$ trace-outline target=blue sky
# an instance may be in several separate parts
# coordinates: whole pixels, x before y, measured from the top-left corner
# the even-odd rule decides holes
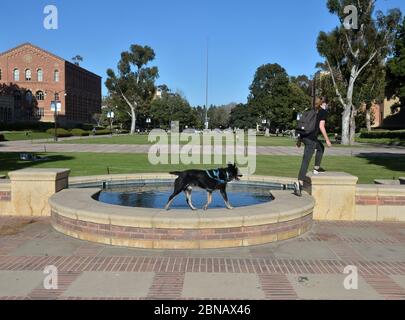
[[[107,68],[116,67],[121,51],[126,50],[134,43],[151,46],[157,54],[153,65],[158,65],[160,75],[157,84],[166,84],[174,90],[180,90],[193,105],[203,105],[205,101],[205,78],[206,40],[208,36],[210,49],[209,104],[225,104],[231,102],[245,102],[249,92],[248,88],[258,66],[267,63],[280,63],[290,75],[312,74],[320,58],[316,49],[316,39],[320,30],[329,31],[339,23],[335,16],[330,15],[326,7],[326,0],[151,0],[117,0],[113,1],[79,0],[42,1],[22,0],[11,1],[1,0],[1,11],[5,13],[0,21],[0,52],[25,42],[31,42],[68,60],[79,53],[85,59],[82,66],[103,77],[103,87]],[[59,12],[59,30],[47,30],[43,28],[43,8],[49,4],[57,5]],[[405,0],[377,0],[377,8],[384,10],[396,7],[405,12]]]

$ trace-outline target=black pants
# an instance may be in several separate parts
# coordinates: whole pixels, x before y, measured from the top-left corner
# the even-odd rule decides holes
[[[303,138],[302,141],[304,143],[305,147],[304,154],[301,167],[298,179],[303,182],[307,174],[308,168],[313,155],[316,149],[315,166],[318,167],[322,164],[321,163],[325,148],[323,144],[318,140],[314,140],[307,138]]]

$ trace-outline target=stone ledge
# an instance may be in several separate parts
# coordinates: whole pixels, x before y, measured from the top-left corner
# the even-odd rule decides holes
[[[356,197],[362,196],[379,197],[405,197],[405,185],[357,185],[356,192]]]
[[[328,172],[317,175],[311,173],[307,175],[306,182],[312,185],[356,185],[357,181],[358,181],[358,177],[342,172]]]
[[[89,176],[73,177],[69,177],[69,182],[71,185],[85,183],[90,183],[108,181],[117,181],[134,180],[157,179],[173,180],[177,177],[166,173],[146,173],[144,174],[140,173],[137,174],[125,174],[103,175]],[[244,177],[244,181],[266,182],[283,183],[291,184],[297,181],[293,178],[288,178],[284,177],[252,175]]]
[[[28,168],[9,172],[9,176],[11,181],[53,181],[68,178],[71,169],[50,169],[32,168]]]

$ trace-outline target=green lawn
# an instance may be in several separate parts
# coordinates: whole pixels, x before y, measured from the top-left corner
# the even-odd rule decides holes
[[[154,166],[150,164],[146,154],[108,154],[86,153],[57,153],[39,154],[50,159],[45,162],[38,162],[32,163],[19,161],[18,157],[18,153],[0,153],[0,174],[5,174],[10,171],[27,167],[48,168],[70,168],[73,176],[106,174],[108,166],[112,174],[125,173],[168,172],[174,170],[186,169],[184,165],[164,165]],[[343,171],[358,176],[360,183],[373,183],[374,179],[390,179],[405,176],[405,156],[397,155],[399,156],[381,157],[348,157],[343,156],[325,157],[323,165],[328,171]],[[301,157],[293,156],[257,156],[257,174],[292,177],[296,177],[298,172],[301,161]],[[196,165],[194,166],[187,166],[187,168],[200,168],[206,167],[213,168],[217,167],[217,165],[206,166]]]
[[[15,141],[28,140],[45,139],[49,139],[53,137],[53,136],[45,132],[41,132],[23,131],[13,131],[11,132],[6,132],[1,134],[5,137],[6,142],[7,141]]]

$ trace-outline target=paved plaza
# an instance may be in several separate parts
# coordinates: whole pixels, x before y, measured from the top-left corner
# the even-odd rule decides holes
[[[191,251],[147,250],[114,247],[91,243],[70,238],[53,230],[47,218],[30,218],[0,217],[0,299],[204,299],[345,299],[405,299],[405,223],[327,222],[315,222],[311,231],[297,239],[261,246],[238,249]],[[44,290],[43,282],[46,275],[42,272],[48,264],[58,267],[58,289]],[[344,268],[349,265],[357,266],[359,275],[357,290],[346,290],[343,284],[345,279]]]

